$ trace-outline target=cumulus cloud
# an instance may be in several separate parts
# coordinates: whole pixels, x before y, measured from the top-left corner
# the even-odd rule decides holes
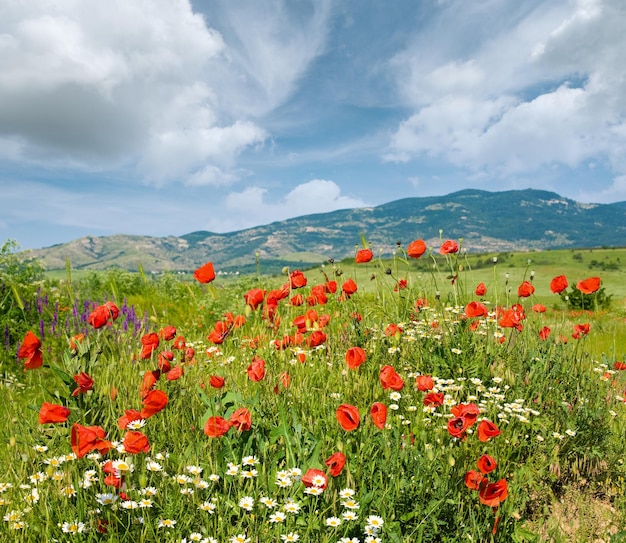
[[[302,18],[282,4],[255,2],[222,2],[212,7],[221,26],[219,32],[185,0],[150,0],[124,1],[72,0],[54,3],[44,0],[3,3],[0,7],[0,156],[6,160],[26,160],[48,166],[102,170],[124,167],[159,185],[175,179],[193,185],[230,183],[238,177],[236,160],[243,151],[261,144],[270,136],[257,119],[285,100],[312,59],[322,51],[330,4],[328,0],[313,4],[309,17]]]
[[[232,192],[225,198],[225,206],[229,213],[231,222],[227,224],[220,222],[220,228],[225,229],[232,229],[233,220],[237,222],[240,228],[316,213],[322,213],[336,210],[363,207],[368,205],[359,199],[342,194],[341,188],[334,181],[315,179],[297,186],[285,194],[276,196],[269,194],[268,190],[257,186],[249,187],[239,192]]]
[[[424,55],[425,40],[434,36],[423,36],[393,61],[402,95],[415,112],[398,125],[384,156],[386,160],[404,162],[425,156],[442,158],[457,166],[502,177],[528,173],[553,164],[575,167],[592,158],[608,161],[616,172],[626,172],[622,150],[626,142],[623,118],[626,111],[626,62],[622,54],[626,47],[626,5],[619,0],[587,0],[523,3],[508,14],[509,1],[493,0],[487,4],[499,26],[482,35],[484,28],[479,24],[476,31],[479,38],[466,52],[441,44],[441,55]],[[450,28],[450,35],[471,29],[479,8],[443,10],[439,24]],[[464,21],[458,19],[457,13],[463,13]],[[464,42],[461,37],[454,45]]]

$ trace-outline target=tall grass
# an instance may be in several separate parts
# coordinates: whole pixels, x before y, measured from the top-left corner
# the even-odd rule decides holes
[[[256,287],[272,292],[289,283],[288,274],[275,278],[254,277],[197,286],[168,275],[158,282],[114,273],[99,283],[92,278],[49,286],[48,299],[30,329],[42,338],[43,367],[24,372],[13,343],[0,350],[3,385],[0,414],[7,423],[0,428],[0,513],[0,539],[8,541],[220,541],[388,542],[589,540],[617,536],[625,530],[624,489],[625,372],[614,364],[624,359],[624,319],[618,311],[571,313],[556,298],[543,314],[531,310],[540,297],[518,298],[517,285],[531,277],[532,266],[504,269],[492,260],[480,276],[462,254],[423,256],[426,266],[421,270],[399,250],[395,260],[362,264],[334,263],[306,272],[307,286],[285,289],[287,296],[273,305],[267,293],[256,310],[245,303],[244,294]],[[123,444],[129,433],[118,422],[128,409],[142,411],[146,374],[162,369],[153,387],[167,394],[168,406],[134,424],[149,441],[149,452],[129,453]],[[485,453],[494,459],[497,466],[480,486],[505,480],[509,495],[486,506],[484,492],[469,489],[465,478]],[[79,458],[73,452],[70,436],[73,424],[101,427],[113,447],[102,455],[95,450]],[[251,415],[250,429],[231,427],[222,437],[209,437],[204,431],[211,416],[229,420],[244,407]],[[86,322],[92,310],[109,299],[123,308],[118,318],[97,330]],[[447,427],[461,404],[475,404],[479,411],[475,421],[455,438]],[[37,424],[43,401],[69,407],[71,413],[66,423]],[[177,333],[142,358],[142,337],[174,324]],[[355,429],[343,428],[336,412],[342,404],[355,407],[361,419]],[[594,511],[596,527],[572,530],[568,515]],[[519,303],[526,315],[517,328],[503,325],[502,312]],[[353,346],[364,349],[367,359],[354,370],[347,365],[345,352]],[[347,458],[344,469],[334,477],[324,461],[339,451]],[[501,433],[483,441],[477,427],[484,418],[494,424]],[[369,411],[376,402],[385,405],[388,417],[380,429]],[[471,301],[482,301],[489,313],[468,319],[465,307]],[[94,379],[93,388],[78,394],[75,377],[84,371]],[[315,285],[326,285],[326,303],[307,304]],[[531,279],[537,291],[547,292],[551,277],[536,272]],[[208,339],[218,321],[226,322],[227,334],[220,343]],[[342,294],[342,284],[353,276],[359,289],[351,295]],[[432,376],[432,389],[418,390],[417,377]],[[317,486],[307,482],[309,469],[324,473]],[[248,369],[257,360],[265,361],[263,378]],[[486,282],[487,294],[478,297],[474,291],[478,278]],[[590,333],[572,337],[576,325],[590,324]],[[574,505],[567,511],[557,506],[567,497]],[[223,388],[212,386],[214,375],[225,379]],[[81,332],[86,337],[70,348],[71,338]],[[552,329],[548,339],[539,339],[544,326]],[[391,382],[380,370],[393,367]],[[611,507],[609,519],[600,512]]]

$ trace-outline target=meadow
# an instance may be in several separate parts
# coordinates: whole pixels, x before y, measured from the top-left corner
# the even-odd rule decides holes
[[[151,276],[118,270],[74,275],[70,264],[63,275],[46,274],[39,262],[23,260],[7,242],[0,252],[3,347],[0,351],[0,416],[5,422],[0,429],[0,541],[90,541],[243,543],[292,541],[330,543],[504,541],[626,541],[625,455],[626,405],[626,249],[595,249],[476,255],[461,250],[454,239],[439,246],[399,245],[393,257],[383,259],[365,249],[351,259],[303,270],[285,269],[280,276],[253,275],[220,276],[209,262],[191,274]]]

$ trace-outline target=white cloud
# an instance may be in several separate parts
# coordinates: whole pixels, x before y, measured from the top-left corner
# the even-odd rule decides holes
[[[97,0],[70,0],[55,3],[48,0],[32,0],[28,2],[5,2],[0,5],[0,158],[33,162],[39,165],[90,170],[133,169],[151,183],[161,184],[175,179],[191,185],[232,183],[239,175],[236,163],[240,153],[263,142],[270,136],[255,117],[266,114],[289,96],[312,59],[323,51],[331,1],[314,2],[306,18],[276,2],[224,2],[210,5],[222,23],[221,32],[210,26],[211,22],[193,11],[189,0],[113,0],[104,3]]]
[[[341,188],[334,181],[315,179],[297,186],[283,196],[275,197],[268,195],[268,190],[257,186],[247,188],[240,192],[232,192],[226,197],[225,206],[228,211],[229,222],[214,221],[211,227],[226,231],[232,229],[235,223],[238,229],[259,224],[263,224],[309,214],[329,212],[335,210],[362,207],[368,205],[359,199],[342,194]]]
[[[622,120],[626,111],[626,61],[622,53],[626,48],[626,5],[620,0],[586,0],[527,3],[532,8],[522,12],[521,6],[507,15],[508,2],[493,0],[487,3],[499,25],[483,35],[480,25],[474,30],[473,22],[479,8],[459,9],[460,3],[454,2],[455,9],[446,10],[434,28],[447,27],[446,36],[454,36],[454,42],[434,43],[445,54],[425,55],[425,39],[439,39],[431,34],[426,35],[393,60],[402,93],[415,112],[399,125],[392,137],[383,159],[402,162],[425,156],[442,158],[455,166],[503,177],[533,172],[552,163],[575,167],[592,158],[609,161],[616,172],[626,172],[626,162],[621,151],[626,143]],[[478,39],[465,52],[458,47],[469,27]]]

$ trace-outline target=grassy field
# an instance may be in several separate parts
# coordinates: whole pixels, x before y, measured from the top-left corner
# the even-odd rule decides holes
[[[399,251],[394,259],[357,264],[352,259],[281,276],[219,276],[205,285],[182,275],[145,276],[119,271],[31,278],[20,266],[4,265],[1,320],[6,340],[0,352],[0,415],[7,423],[0,427],[0,541],[90,541],[244,543],[283,541],[336,543],[497,541],[508,542],[624,541],[626,537],[626,472],[623,439],[626,429],[626,290],[622,265],[626,250],[593,250],[489,255],[426,255],[415,261]],[[551,279],[565,274],[573,297],[576,282],[597,275],[612,304],[597,308],[601,290],[589,295],[592,309],[580,310],[550,290]],[[526,279],[536,290],[529,296],[518,296],[518,287]],[[474,292],[482,281],[485,293]]]

